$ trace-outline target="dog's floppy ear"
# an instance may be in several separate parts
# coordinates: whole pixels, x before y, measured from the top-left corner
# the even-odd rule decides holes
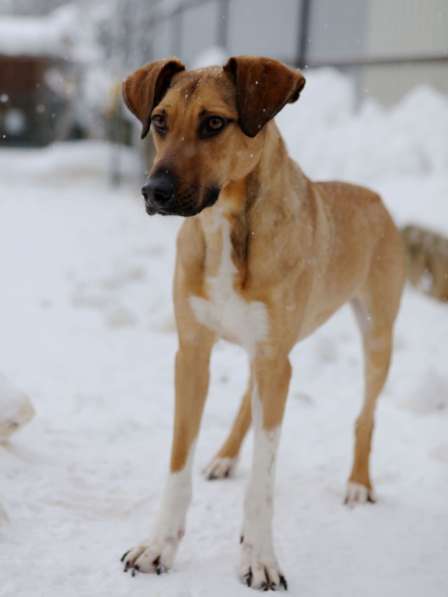
[[[271,119],[288,103],[296,102],[305,84],[305,78],[299,70],[293,69],[274,59],[252,56],[239,56],[230,58],[224,67],[224,71],[228,73],[235,83],[237,108],[239,113],[239,123],[244,133],[254,138],[267,122]]]
[[[153,62],[142,67],[137,70],[124,81],[122,87],[123,98],[125,103],[129,109],[140,121],[143,127],[141,135],[142,140],[147,134],[150,127],[150,119],[152,111],[156,105],[160,102],[167,90],[174,75],[179,72],[185,70],[185,66],[176,58],[170,58]]]

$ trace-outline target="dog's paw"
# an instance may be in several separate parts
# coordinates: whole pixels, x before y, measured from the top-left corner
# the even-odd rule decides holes
[[[369,503],[376,503],[376,498],[373,490],[362,484],[352,481],[348,481],[347,487],[346,496],[344,500],[344,504],[351,508],[352,508],[358,505]]]
[[[254,549],[252,548],[243,541],[240,569],[240,575],[241,581],[249,587],[257,590],[268,591],[270,590],[275,591],[288,588],[287,582],[276,561],[275,556],[265,557],[255,554]]]
[[[237,460],[236,458],[223,458],[215,457],[212,461],[203,471],[204,476],[207,480],[211,480],[226,479],[232,476],[236,466]]]
[[[166,538],[164,539],[156,539],[144,543],[128,551],[121,557],[121,561],[124,566],[124,572],[131,571],[133,577],[137,572],[148,573],[153,573],[160,575],[169,571],[172,566],[179,542],[179,540],[172,538]]]

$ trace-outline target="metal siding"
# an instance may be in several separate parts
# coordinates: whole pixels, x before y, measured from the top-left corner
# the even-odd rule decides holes
[[[344,2],[336,2],[332,0],[313,0],[311,4],[310,40],[308,48],[308,56],[310,60],[331,60],[346,59],[365,55],[367,42],[366,37],[368,1],[344,0]]]
[[[202,6],[195,7],[188,10],[184,13],[183,20],[183,31],[182,58],[188,63],[194,61],[201,52],[210,47],[217,45],[217,32],[219,9],[218,3],[211,2]]]
[[[265,55],[292,60],[296,59],[297,41],[297,25],[301,2],[297,0],[233,0],[230,11],[229,34],[229,46],[231,54],[246,54]]]

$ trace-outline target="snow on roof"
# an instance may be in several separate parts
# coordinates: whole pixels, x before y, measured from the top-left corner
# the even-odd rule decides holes
[[[33,17],[3,16],[0,20],[0,54],[35,56],[39,55],[67,57],[71,52],[76,29],[76,10],[74,6],[67,5],[57,10],[45,17]]]

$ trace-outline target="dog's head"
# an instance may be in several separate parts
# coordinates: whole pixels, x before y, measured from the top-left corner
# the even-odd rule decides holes
[[[247,175],[256,165],[260,157],[265,133],[264,127],[287,103],[296,101],[306,81],[301,73],[275,60],[260,57],[242,56],[230,58],[225,66],[186,71],[182,63],[174,58],[155,62],[140,68],[123,82],[123,94],[126,105],[142,124],[142,139],[151,128],[156,150],[156,156],[149,176],[142,190],[148,213],[172,214],[192,216],[216,202],[222,187]]]

